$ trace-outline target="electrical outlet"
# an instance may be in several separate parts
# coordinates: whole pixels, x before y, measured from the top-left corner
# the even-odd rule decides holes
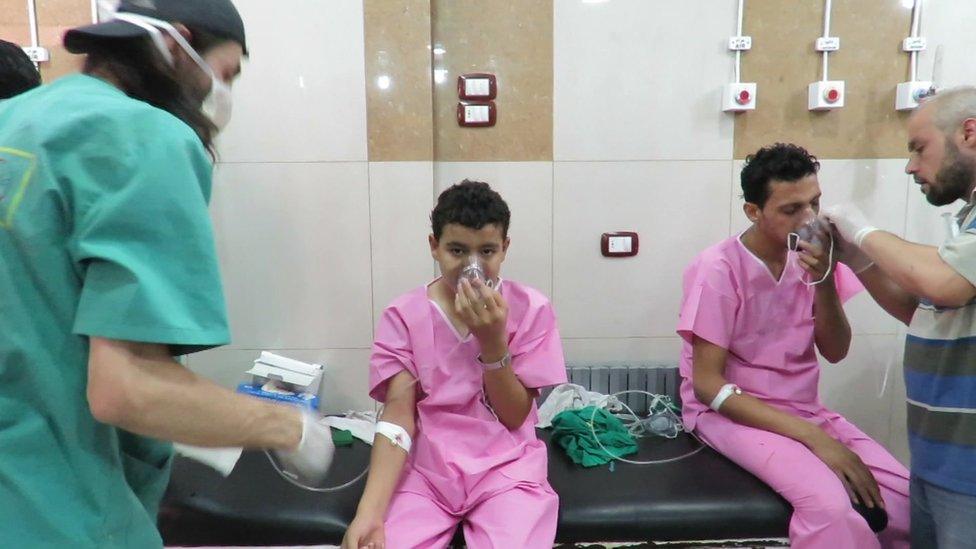
[[[637,255],[639,250],[639,235],[635,232],[627,231],[604,233],[601,237],[601,252],[604,257],[629,257]]]
[[[458,125],[464,127],[490,127],[495,125],[497,117],[497,110],[494,101],[486,102],[458,102],[456,114]]]

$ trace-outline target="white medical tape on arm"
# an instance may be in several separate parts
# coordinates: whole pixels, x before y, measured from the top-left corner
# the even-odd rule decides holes
[[[714,411],[718,412],[723,403],[731,396],[734,394],[741,394],[741,390],[737,385],[730,383],[723,385],[723,386],[718,393],[709,406]]]
[[[392,444],[399,447],[409,454],[412,444],[412,440],[408,432],[402,427],[393,423],[382,421],[378,421],[375,428],[375,432],[389,439]]]

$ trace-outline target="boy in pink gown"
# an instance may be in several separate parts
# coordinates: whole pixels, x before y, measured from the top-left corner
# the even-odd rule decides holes
[[[384,311],[378,324],[370,366],[370,396],[385,404],[381,420],[390,434],[375,436],[369,478],[355,518],[347,531],[342,548],[445,548],[461,522],[468,547],[475,549],[496,547],[551,548],[555,539],[558,499],[547,481],[547,450],[534,431],[537,417],[534,399],[539,388],[566,382],[566,371],[555,315],[549,300],[539,291],[498,276],[509,245],[509,210],[502,198],[485,183],[464,181],[442,192],[432,213],[431,254],[439,265],[443,276],[394,300]],[[462,272],[480,271],[483,276],[461,277]]]

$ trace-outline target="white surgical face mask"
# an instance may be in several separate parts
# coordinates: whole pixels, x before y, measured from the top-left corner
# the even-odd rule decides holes
[[[217,127],[218,131],[222,131],[230,121],[232,113],[233,101],[230,87],[225,82],[218,78],[211,72],[212,84],[210,91],[202,104],[202,109],[204,113],[213,123]]]
[[[170,66],[175,66],[175,62],[163,39],[160,29],[164,29],[211,79],[211,87],[201,106],[203,112],[220,131],[224,129],[230,120],[232,112],[232,94],[229,86],[220,79],[210,65],[202,58],[173,26],[164,21],[132,13],[115,13],[114,18],[139,26],[148,32],[153,43]]]

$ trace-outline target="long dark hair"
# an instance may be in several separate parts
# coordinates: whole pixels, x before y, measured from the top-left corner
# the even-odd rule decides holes
[[[105,72],[111,75],[126,94],[170,113],[192,128],[212,157],[216,158],[213,141],[217,128],[202,111],[200,99],[185,81],[181,80],[175,69],[167,64],[147,36],[134,39],[109,39],[91,42],[87,49],[87,58],[83,69],[85,73]],[[215,46],[228,40],[197,29],[191,29],[190,45],[201,55]]]

